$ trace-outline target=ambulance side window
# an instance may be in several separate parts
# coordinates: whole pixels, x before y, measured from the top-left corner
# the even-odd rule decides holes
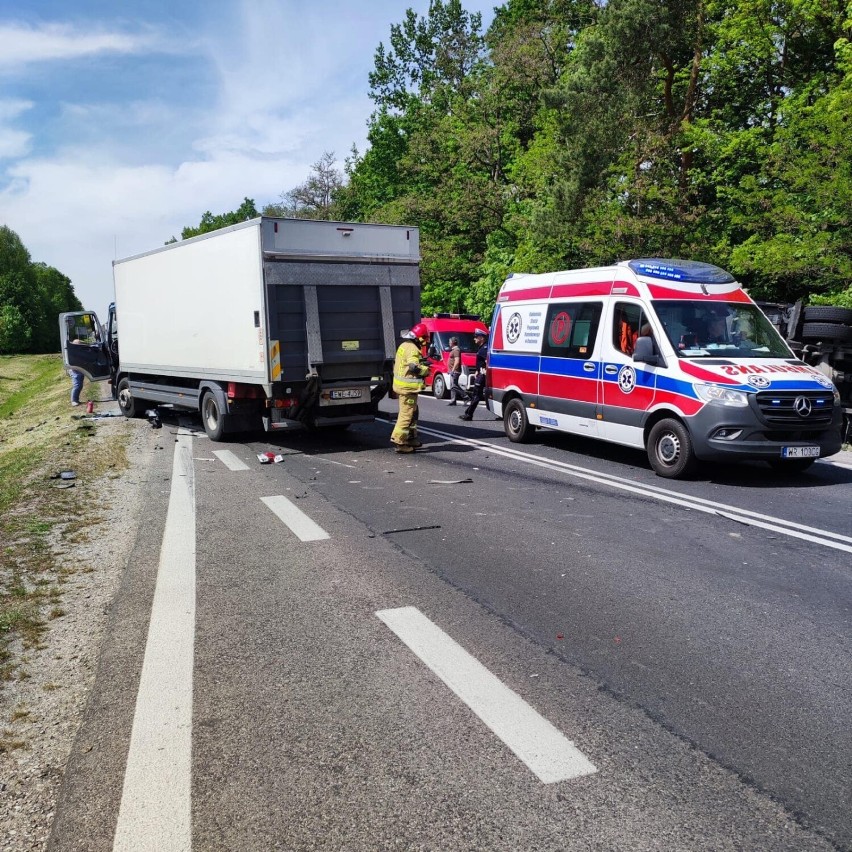
[[[590,358],[594,349],[602,310],[602,303],[560,303],[550,305],[546,321],[547,325],[542,348],[542,355],[546,357],[572,358],[586,360]]]
[[[636,340],[643,322],[642,308],[638,305],[619,301],[615,306],[613,317],[612,340],[614,348],[626,355],[632,356]]]

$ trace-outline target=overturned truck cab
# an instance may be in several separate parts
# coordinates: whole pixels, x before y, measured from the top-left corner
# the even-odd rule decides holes
[[[398,333],[418,321],[420,315],[419,232],[414,227],[262,217],[113,263],[115,297],[105,329],[92,311],[60,314],[60,329],[65,365],[82,371],[92,381],[109,380],[123,414],[131,418],[160,403],[199,413],[209,438],[221,441],[227,434],[246,431],[339,427],[375,418],[379,400],[389,391]]]

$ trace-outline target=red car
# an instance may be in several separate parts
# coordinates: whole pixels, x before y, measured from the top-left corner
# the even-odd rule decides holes
[[[435,397],[441,399],[448,398],[447,362],[449,358],[450,346],[449,341],[451,337],[457,337],[462,355],[462,374],[459,380],[460,387],[466,391],[469,378],[474,374],[477,348],[473,338],[474,332],[479,331],[488,336],[488,328],[477,315],[440,313],[430,317],[425,317],[421,320],[429,329],[431,341],[428,353],[431,366],[430,372],[426,379],[426,386],[431,387]]]

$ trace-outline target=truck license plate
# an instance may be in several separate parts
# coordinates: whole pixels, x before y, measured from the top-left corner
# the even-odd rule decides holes
[[[354,399],[361,398],[362,394],[362,389],[341,389],[337,390],[331,390],[330,394],[330,398],[334,400],[341,399]]]
[[[820,453],[820,448],[816,446],[807,446],[805,447],[782,447],[781,454],[783,458],[804,458],[819,457]]]

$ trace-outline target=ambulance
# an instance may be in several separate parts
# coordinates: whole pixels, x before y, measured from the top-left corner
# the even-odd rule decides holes
[[[512,442],[527,442],[538,428],[591,437],[646,451],[653,470],[663,478],[686,477],[699,462],[761,460],[782,471],[803,471],[817,459],[841,450],[841,397],[827,375],[797,359],[779,333],[731,274],[712,264],[680,259],[635,259],[604,267],[540,274],[512,274],[500,289],[492,321],[488,363],[488,392],[491,410],[503,420],[506,434]]]

